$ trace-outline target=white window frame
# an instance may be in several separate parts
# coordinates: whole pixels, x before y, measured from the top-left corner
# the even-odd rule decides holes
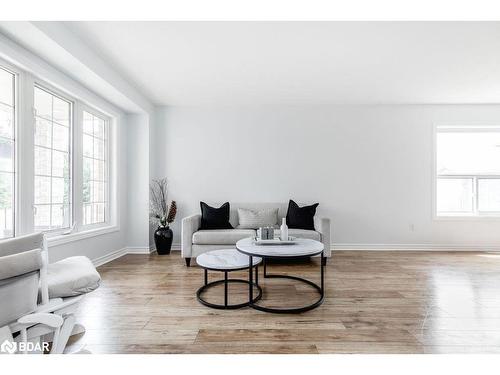
[[[14,202],[15,206],[13,236],[34,233],[34,217],[33,213],[34,195],[34,131],[35,127],[34,106],[34,87],[37,85],[66,100],[71,101],[73,105],[72,116],[72,134],[70,146],[71,188],[72,224],[70,228],[52,229],[45,232],[50,245],[58,245],[120,230],[117,184],[117,168],[118,162],[117,147],[118,137],[117,126],[122,114],[111,108],[106,102],[82,87],[75,86],[73,81],[67,85],[91,100],[83,99],[78,95],[74,95],[59,85],[55,86],[38,76],[0,58],[0,65],[10,71],[16,74],[15,100],[16,109],[15,130],[15,167]],[[83,225],[82,206],[83,174],[82,141],[83,109],[107,120],[108,133],[107,138],[107,158],[106,167],[108,172],[107,177],[108,182],[106,190],[108,210],[105,223]]]
[[[432,193],[432,204],[433,220],[500,220],[500,212],[482,212],[478,210],[479,205],[478,188],[478,180],[485,179],[500,179],[500,174],[496,175],[486,174],[444,174],[438,175],[437,168],[437,155],[438,149],[437,138],[437,134],[441,132],[500,132],[500,126],[490,125],[451,125],[435,124],[433,127],[433,160]],[[442,213],[437,211],[437,181],[444,178],[471,179],[473,188],[472,199],[472,205],[473,209],[471,213],[465,212],[450,212]]]
[[[35,125],[34,91],[37,87],[62,100],[70,102],[71,106],[71,111],[69,129],[70,134],[69,151],[70,183],[70,222],[68,227],[48,229],[43,231],[46,235],[64,233],[72,230],[75,222],[75,210],[74,193],[75,189],[74,178],[75,171],[74,158],[74,152],[75,134],[74,130],[76,122],[75,107],[76,100],[74,98],[43,81],[35,78],[31,90],[33,94],[33,107],[31,114],[33,117],[31,133],[33,136],[33,152],[35,147],[34,143]],[[34,180],[33,183],[33,198],[32,211],[34,216]],[[34,154],[33,156],[33,180],[34,178]],[[33,231],[35,228],[33,222]]]
[[[113,120],[111,117],[92,107],[81,103],[79,113],[82,117],[84,111],[102,119],[105,121],[105,158],[105,179],[106,183],[105,196],[105,221],[101,223],[83,224],[83,163],[81,167],[81,180],[80,184],[82,193],[79,198],[82,205],[77,205],[82,212],[78,216],[81,221],[80,228],[84,228],[88,230],[99,228],[110,225],[111,210],[110,201],[111,196],[110,187],[111,183],[110,179],[111,171],[111,152],[110,154],[112,130],[111,132]],[[79,122],[80,126],[81,140],[82,148],[83,146],[83,119]],[[83,161],[83,148],[79,157],[81,164]]]
[[[0,58],[0,67],[14,75],[14,139],[14,161],[13,165],[14,171],[14,178],[12,190],[13,197],[12,216],[12,222],[13,226],[12,231],[12,237],[5,237],[4,239],[15,237],[18,233],[19,211],[19,199],[20,195],[18,182],[19,178],[19,133],[20,125],[19,127],[20,113],[20,99],[19,92],[21,71],[15,66]]]

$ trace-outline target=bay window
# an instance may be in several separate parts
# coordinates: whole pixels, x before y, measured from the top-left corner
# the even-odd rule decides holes
[[[0,60],[0,239],[37,231],[47,232],[49,238],[55,236],[62,242],[62,235],[74,234],[93,235],[102,228],[104,232],[112,230],[117,224],[113,209],[115,196],[113,144],[115,117],[98,108],[99,102],[95,104],[84,102],[59,88],[55,88],[42,80],[7,63]]]

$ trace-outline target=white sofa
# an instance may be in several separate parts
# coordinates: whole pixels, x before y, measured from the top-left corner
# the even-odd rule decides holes
[[[225,248],[234,248],[237,241],[244,238],[251,237],[256,235],[256,230],[252,229],[238,229],[238,208],[243,208],[256,210],[260,210],[270,208],[278,208],[278,220],[277,227],[281,224],[282,218],[286,216],[288,204],[284,203],[230,203],[230,222],[234,229],[200,230],[201,218],[201,214],[197,214],[186,217],[182,220],[181,251],[182,256],[185,260],[188,267],[192,258],[211,250]],[[330,240],[330,219],[314,216],[314,223],[315,230],[289,229],[289,235],[301,238],[308,238],[320,241],[324,244],[324,253],[325,257],[331,257]],[[221,204],[213,204],[214,207],[219,207]],[[279,230],[274,232],[279,236]]]

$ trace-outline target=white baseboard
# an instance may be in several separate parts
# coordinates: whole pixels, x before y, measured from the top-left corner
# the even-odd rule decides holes
[[[155,249],[154,248],[146,247],[127,247],[126,250],[126,254],[150,254],[150,253],[155,251]]]
[[[335,243],[331,245],[332,250],[355,250],[378,251],[500,251],[500,245],[481,245],[459,244],[349,244]]]
[[[97,267],[128,254],[149,254],[155,251],[155,248],[151,249],[146,247],[127,247],[112,252],[110,253],[94,259],[93,258],[92,262],[96,268]]]
[[[92,262],[93,263],[95,267],[97,267],[116,259],[121,257],[127,254],[126,249],[127,248],[123,248],[118,250],[117,250],[103,256],[93,259]]]
[[[180,251],[181,249],[181,245],[179,244],[172,244],[171,249],[173,251]],[[151,252],[157,251],[156,250],[156,249],[154,245],[151,248]]]

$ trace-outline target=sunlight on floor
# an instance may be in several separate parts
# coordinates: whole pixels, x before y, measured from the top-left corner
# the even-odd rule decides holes
[[[489,258],[493,258],[500,259],[500,252],[495,252],[497,253],[490,253],[478,254],[475,256]]]

